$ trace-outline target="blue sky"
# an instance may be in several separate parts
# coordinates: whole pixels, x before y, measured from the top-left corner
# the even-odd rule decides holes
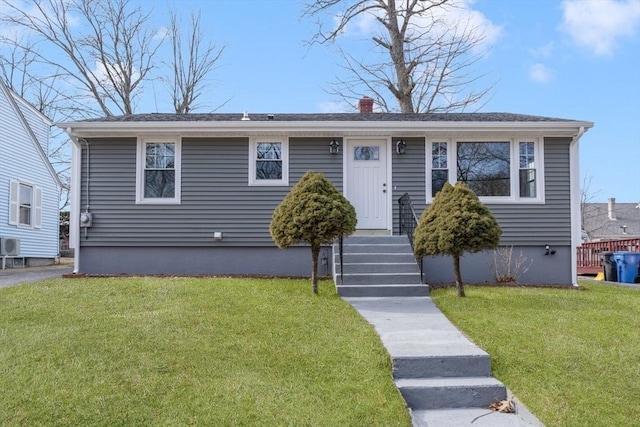
[[[481,110],[520,113],[590,121],[596,125],[581,138],[581,173],[593,178],[589,188],[595,202],[615,197],[618,202],[640,202],[640,0],[553,1],[549,0],[479,0],[462,4],[464,8],[486,27],[493,47],[478,66],[478,71],[489,73],[488,78],[496,83],[493,96]],[[229,99],[219,112],[320,112],[345,110],[325,91],[339,73],[339,59],[332,49],[322,46],[308,47],[302,42],[311,37],[314,28],[310,20],[301,19],[301,3],[291,0],[214,0],[168,2],[184,12],[190,9],[202,11],[203,21],[215,40],[227,47],[220,68],[215,72],[210,106],[217,106]],[[161,12],[160,3],[155,3],[155,12]]]
[[[451,0],[458,2],[460,13],[485,29],[490,50],[476,65],[476,73],[487,73],[481,84],[495,82],[493,95],[479,111],[520,113],[595,122],[595,126],[581,138],[581,175],[591,177],[589,192],[594,201],[603,202],[614,196],[618,202],[640,202],[640,0]],[[201,111],[234,112],[276,113],[289,112],[342,112],[354,107],[342,105],[326,91],[341,72],[338,55],[329,46],[305,46],[304,41],[310,39],[314,30],[313,21],[302,18],[302,0],[132,0],[146,9],[153,8],[152,21],[157,27],[168,24],[168,7],[178,10],[186,23],[190,11],[201,11],[203,28],[214,41],[226,48],[219,67],[213,74]],[[145,87],[135,112],[171,111],[171,103],[165,88],[157,82]],[[356,42],[370,36],[364,24],[345,33],[344,42],[362,49]]]

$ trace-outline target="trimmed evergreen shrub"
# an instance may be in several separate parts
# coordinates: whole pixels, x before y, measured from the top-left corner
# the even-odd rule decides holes
[[[437,193],[430,207],[422,213],[414,237],[414,252],[417,259],[427,255],[450,255],[453,260],[456,285],[459,297],[465,296],[460,269],[460,256],[467,251],[473,253],[488,249],[495,249],[499,243],[502,231],[496,219],[487,207],[480,201],[475,193],[464,183],[459,182],[454,186],[446,182],[441,191]]]
[[[337,237],[350,235],[355,231],[356,223],[356,214],[355,209],[349,202],[322,173],[309,170],[291,190],[274,211],[270,227],[270,233],[274,241],[279,248],[285,248],[298,243],[306,243],[311,246],[312,258],[312,272],[311,276],[313,293],[318,294],[318,283],[317,272],[319,252],[322,244],[331,244]]]

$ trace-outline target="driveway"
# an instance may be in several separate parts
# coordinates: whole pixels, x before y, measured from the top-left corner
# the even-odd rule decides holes
[[[64,274],[72,272],[73,268],[71,263],[64,261],[58,265],[38,267],[15,268],[0,270],[0,288],[21,284],[29,283],[50,278],[60,278]]]

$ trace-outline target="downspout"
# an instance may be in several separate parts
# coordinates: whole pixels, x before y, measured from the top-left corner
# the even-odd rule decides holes
[[[80,237],[79,222],[81,195],[81,156],[82,152],[79,140],[74,137],[71,129],[67,127],[66,132],[69,136],[72,143],[71,185],[70,189],[71,193],[70,228],[69,233],[70,247],[74,249],[74,263],[73,274],[79,273],[80,269]]]
[[[572,285],[578,287],[577,276],[577,248],[581,243],[581,233],[580,196],[580,179],[579,156],[578,144],[580,139],[586,131],[585,127],[581,126],[576,134],[572,139],[570,143],[570,183],[571,205],[571,263]]]

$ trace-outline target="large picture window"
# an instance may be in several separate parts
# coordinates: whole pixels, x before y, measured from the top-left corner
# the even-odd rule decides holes
[[[159,204],[180,202],[180,163],[181,147],[178,141],[145,139],[138,142],[138,170],[137,203],[155,203]]]
[[[276,138],[255,138],[250,141],[250,150],[249,157],[250,161],[249,168],[249,185],[288,185],[288,145],[287,141]]]
[[[453,139],[427,141],[426,176],[431,179],[427,184],[427,202],[431,200],[447,181],[453,184],[458,181],[465,182],[483,201],[495,203],[520,201],[525,202],[543,202],[543,184],[539,179],[542,168],[541,144],[537,138],[527,139],[482,139],[466,140],[451,138]]]
[[[457,181],[465,182],[478,196],[510,196],[510,142],[457,142]]]

